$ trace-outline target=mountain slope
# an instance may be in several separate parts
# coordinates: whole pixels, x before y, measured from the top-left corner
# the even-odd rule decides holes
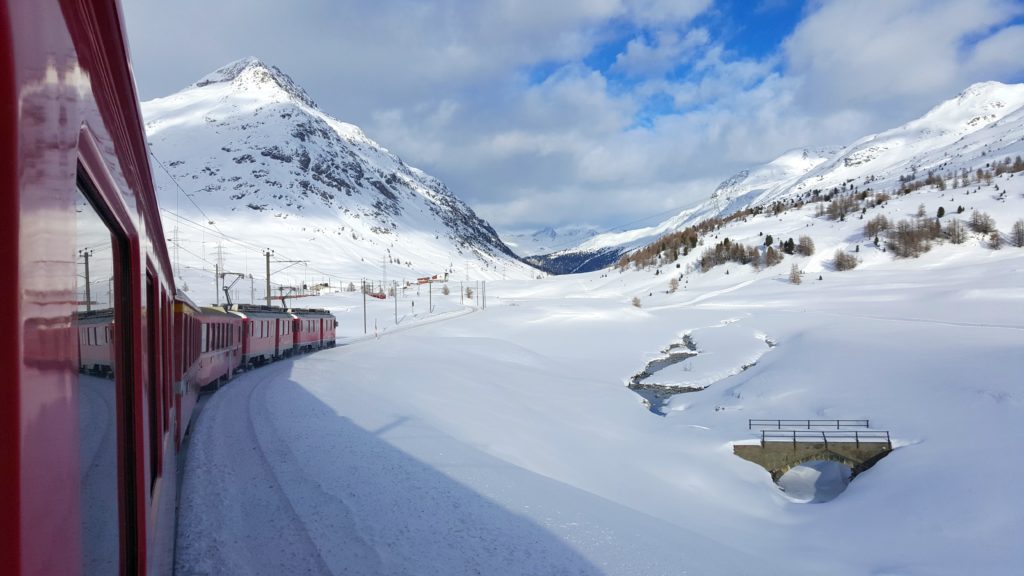
[[[550,264],[567,261],[583,263],[598,255],[604,265],[615,257],[648,244],[658,238],[713,216],[725,216],[746,208],[769,205],[775,202],[792,200],[817,190],[841,189],[848,185],[869,185],[875,189],[898,188],[902,178],[923,176],[931,171],[948,176],[984,167],[990,160],[1020,153],[1020,143],[1024,134],[1024,84],[1007,85],[996,82],[986,82],[973,85],[954,98],[938,105],[920,118],[893,129],[864,137],[844,148],[799,149],[785,154],[765,165],[745,170],[722,182],[710,198],[655,226],[624,232],[602,234],[575,247],[532,260],[539,266],[550,268]],[[586,264],[558,272],[586,271],[596,269]]]
[[[361,276],[381,277],[387,265],[399,266],[392,276],[412,277],[472,267],[478,277],[513,271],[524,275],[530,272],[501,241],[493,229],[438,180],[411,166],[366,136],[358,127],[338,120],[319,110],[310,96],[283,72],[252,57],[226,65],[176,94],[142,104],[152,152],[169,175],[156,168],[161,204],[210,225],[228,236],[278,251],[358,281]],[[210,268],[193,228],[177,237],[183,248],[206,262],[189,261],[194,268]],[[235,247],[234,252],[255,256],[251,249]],[[182,224],[178,219],[166,222],[169,231]],[[235,268],[249,264],[227,261],[223,265]]]

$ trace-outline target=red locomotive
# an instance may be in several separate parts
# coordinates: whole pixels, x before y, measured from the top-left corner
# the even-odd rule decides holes
[[[277,308],[258,313],[200,307],[176,291],[159,214],[142,123],[127,52],[123,18],[117,1],[1,0],[0,7],[0,177],[0,251],[10,271],[0,287],[0,329],[6,338],[0,357],[6,373],[0,391],[0,562],[4,574],[171,574],[175,528],[177,456],[201,388],[227,381],[239,369],[292,354],[296,347],[320,348],[334,345],[334,318],[325,312],[293,314]],[[296,327],[304,331],[296,343]]]

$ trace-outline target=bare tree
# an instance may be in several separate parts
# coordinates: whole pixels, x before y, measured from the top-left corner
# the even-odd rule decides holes
[[[962,244],[966,239],[966,231],[962,223],[956,219],[952,219],[947,222],[944,233],[951,243],[956,244]]]
[[[808,256],[813,255],[815,251],[815,245],[813,241],[810,237],[805,235],[806,236],[800,236],[797,245],[797,253],[801,255]]]
[[[995,230],[995,223],[991,216],[984,212],[976,211],[972,211],[970,222],[970,226],[972,231],[983,234],[989,234]]]
[[[802,281],[800,269],[796,263],[792,263],[789,278],[790,282],[794,284],[801,284]]]
[[[1016,247],[1024,247],[1024,219],[1018,219],[1013,225],[1010,235],[1010,243]],[[1018,155],[1017,159],[1019,162],[1020,158]]]
[[[844,251],[841,248],[836,250],[834,257],[834,265],[837,271],[844,271],[853,269],[857,266],[858,262],[857,258],[855,256]]]
[[[669,293],[673,293],[677,291],[679,287],[679,282],[678,278],[674,277],[670,280],[669,285]]]
[[[988,239],[988,245],[991,249],[996,250],[1000,250],[1002,243],[1002,239],[1000,233],[996,230],[991,232]]]

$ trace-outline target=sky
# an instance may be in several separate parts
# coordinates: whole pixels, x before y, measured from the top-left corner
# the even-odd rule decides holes
[[[232,60],[254,56],[280,68],[306,89],[324,112],[355,125],[410,164],[436,176],[500,231],[527,231],[549,226],[591,226],[603,231],[651,225],[709,196],[720,182],[740,170],[769,161],[793,148],[843,144],[911,120],[978,81],[1023,82],[1024,70],[1024,0],[294,0],[122,0],[139,97],[145,100],[172,94]]]

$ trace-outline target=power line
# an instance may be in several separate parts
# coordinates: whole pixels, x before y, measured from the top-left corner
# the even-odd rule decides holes
[[[214,222],[202,209],[195,201],[191,194],[190,194],[184,190],[173,175],[169,171],[159,158],[157,158],[150,148],[149,152],[150,156],[154,159],[171,180],[180,192],[186,196],[189,200],[210,224],[214,226],[215,229],[219,230]]]

